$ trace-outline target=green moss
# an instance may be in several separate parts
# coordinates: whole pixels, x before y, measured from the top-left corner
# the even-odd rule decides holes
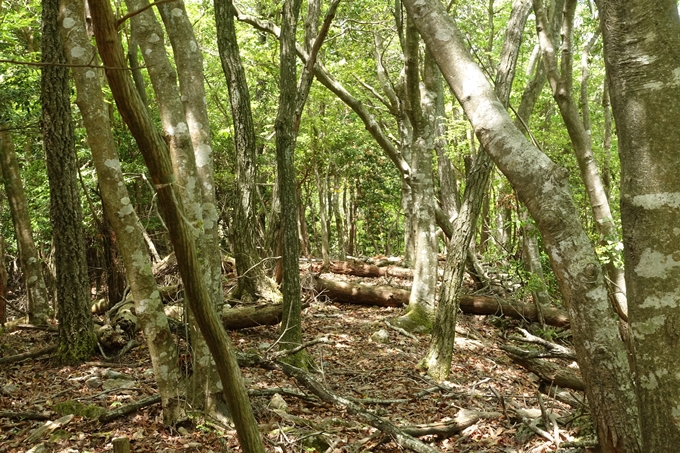
[[[69,342],[60,341],[59,347],[55,355],[56,360],[60,363],[66,365],[72,365],[81,363],[91,357],[95,353],[97,341],[94,333],[88,335],[84,335]]]
[[[422,307],[416,306],[408,311],[407,313],[402,316],[391,321],[394,325],[402,328],[410,332],[417,333],[430,333],[432,328],[432,313],[430,313]]]
[[[93,405],[88,405],[72,400],[57,403],[53,406],[53,410],[60,415],[63,416],[71,414],[91,419],[96,419],[104,413],[106,412],[106,409]]]

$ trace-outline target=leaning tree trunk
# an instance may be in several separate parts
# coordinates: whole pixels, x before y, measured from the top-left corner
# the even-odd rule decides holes
[[[90,307],[89,286],[80,200],[77,176],[77,159],[74,144],[70,99],[69,72],[58,24],[59,0],[42,0],[42,61],[47,64],[42,67],[41,92],[43,139],[50,190],[50,211],[56,268],[57,318],[59,322],[59,348],[56,355],[63,363],[77,363],[90,357],[94,352],[96,344]]]
[[[678,170],[678,147],[680,132],[675,122],[680,115],[680,95],[677,50],[680,46],[680,22],[676,2],[668,0],[618,2],[598,0],[604,40],[605,61],[610,88],[611,102],[618,133],[621,164],[621,211],[630,327],[642,436],[642,450],[646,452],[665,453],[676,451],[680,438],[680,387],[678,335],[680,331],[680,297],[678,290],[680,279],[680,246],[678,225],[680,220],[680,174]]]
[[[467,254],[476,229],[477,221],[487,189],[489,177],[494,166],[489,154],[480,149],[468,174],[463,202],[454,224],[453,233],[449,243],[441,293],[437,309],[431,344],[427,354],[420,364],[433,378],[440,380],[448,379],[455,338],[455,328]],[[508,104],[523,32],[530,8],[529,0],[515,0],[504,39],[499,66],[496,77],[496,92],[504,106]]]
[[[66,51],[69,56],[77,90],[77,100],[87,133],[105,212],[117,239],[135,305],[137,319],[146,339],[163,408],[163,421],[166,426],[173,426],[186,418],[183,403],[177,398],[184,393],[181,383],[182,379],[177,359],[177,349],[164,314],[162,301],[155,281],[140,221],[131,205],[113,136],[108,113],[97,71],[87,66],[95,60],[95,52],[87,32],[84,13],[84,4],[82,0],[63,0],[60,18]]]
[[[19,259],[28,297],[28,308],[29,322],[35,325],[45,325],[49,317],[49,298],[42,272],[42,265],[34,242],[27,200],[16,157],[14,143],[10,132],[4,126],[0,131],[0,165],[6,194],[12,218],[19,254]]]
[[[195,314],[197,322],[215,359],[224,389],[224,394],[236,427],[242,449],[246,452],[264,452],[264,448],[231,343],[218,318],[200,268],[192,226],[187,223],[180,196],[177,192],[177,181],[172,169],[167,143],[156,128],[127,73],[121,69],[125,67],[125,59],[122,46],[118,37],[110,2],[102,0],[90,0],[92,18],[97,43],[106,71],[108,81],[122,117],[130,129],[143,155],[159,197],[159,204],[162,210],[176,254],[180,273],[190,307]]]
[[[587,387],[587,393],[600,444],[604,451],[639,452],[639,432],[636,396],[625,349],[618,336],[617,317],[610,306],[606,287],[597,255],[579,221],[578,211],[573,201],[566,171],[558,166],[525,139],[497,98],[483,73],[470,56],[463,37],[440,3],[435,0],[405,0],[404,3],[457,98],[461,103],[481,143],[514,187],[536,221],[543,238],[571,317],[574,341],[578,359]]]
[[[164,32],[152,9],[146,9],[131,17],[131,30],[141,49],[156,96],[158,108],[165,137],[168,141],[174,172],[177,178],[179,191],[198,249],[201,272],[209,287],[213,289],[213,278],[211,254],[216,251],[206,249],[202,201],[203,196],[198,176],[192,140],[177,84],[177,75],[169,60],[164,43]],[[195,404],[209,413],[217,410],[217,402],[214,398],[221,390],[218,374],[207,345],[194,319],[196,314],[189,310],[189,325],[191,336],[194,364],[190,388],[191,393],[190,398],[194,400]],[[129,10],[138,11],[149,5],[148,0],[125,0]],[[211,289],[211,300],[215,306],[214,293]]]

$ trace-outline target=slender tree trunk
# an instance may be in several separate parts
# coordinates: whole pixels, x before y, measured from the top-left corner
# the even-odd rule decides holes
[[[266,276],[265,269],[257,252],[255,232],[255,206],[254,202],[256,178],[256,136],[252,118],[250,95],[245,72],[241,61],[234,23],[234,7],[231,0],[214,0],[218,48],[223,70],[229,91],[231,110],[234,126],[234,134],[237,168],[237,204],[235,212],[234,227],[239,239],[233,243],[238,275],[238,292],[241,298],[247,301],[262,298],[276,302],[280,301],[281,296],[272,281]]]
[[[177,258],[180,274],[184,283],[187,299],[217,364],[224,390],[224,394],[236,427],[242,450],[248,453],[265,451],[229,338],[220,323],[200,268],[192,227],[188,222],[176,187],[177,183],[169,156],[168,147],[162,136],[156,129],[127,73],[117,68],[124,68],[125,62],[122,46],[118,37],[110,4],[103,0],[90,0],[95,36],[104,65],[108,68],[106,73],[114,98],[124,120],[129,127],[143,154],[158,193],[159,203],[166,221]]]
[[[342,181],[340,174],[336,171],[334,178],[332,205],[335,220],[337,237],[338,254],[337,259],[344,261],[346,258],[346,249],[345,224],[345,220],[342,214],[341,205]]]
[[[98,72],[86,66],[95,60],[95,53],[87,33],[82,0],[63,0],[60,16],[66,51],[72,64],[79,65],[72,68],[78,94],[76,101],[82,114],[97,175],[105,214],[116,237],[135,304],[136,314],[141,328],[145,335],[163,407],[163,421],[166,426],[172,426],[186,418],[183,403],[179,400],[183,393],[181,373],[177,362],[177,348],[170,331],[154,276],[141,225],[135,211],[131,206],[114,140]]]
[[[443,284],[435,319],[430,347],[426,356],[421,362],[420,366],[427,370],[428,374],[438,380],[448,379],[455,338],[455,328],[462,284],[465,269],[466,257],[476,229],[478,217],[482,209],[482,204],[487,190],[489,177],[494,166],[489,154],[481,148],[467,177],[464,198],[459,214],[454,222],[453,234],[449,242],[446,264],[444,270]],[[529,0],[515,0],[504,38],[503,48],[496,78],[496,92],[504,106],[508,104],[523,32],[530,9]]]
[[[35,325],[45,325],[49,317],[49,298],[42,272],[42,265],[34,241],[27,201],[15,153],[14,143],[10,132],[4,128],[0,128],[0,162],[6,195],[12,217],[22,271],[28,297],[28,308],[29,322]]]
[[[327,171],[324,175],[320,174],[319,167],[320,164],[315,155],[314,164],[314,171],[318,197],[319,203],[319,217],[321,236],[321,250],[324,270],[330,266],[330,233],[328,227],[328,222],[327,215],[328,211],[326,203],[327,187]]]
[[[625,349],[619,338],[615,312],[611,309],[600,264],[588,237],[580,224],[577,210],[572,198],[566,173],[526,140],[519,130],[515,128],[507,112],[494,94],[484,75],[469,54],[463,37],[440,3],[434,0],[403,0],[407,8],[448,83],[461,103],[475,130],[477,137],[498,166],[515,188],[519,197],[527,206],[541,232],[569,311],[577,356],[587,388],[586,392],[602,449],[607,452],[619,451],[640,452],[637,402]]]
[[[164,42],[164,32],[152,9],[147,9],[131,17],[131,29],[135,40],[139,43],[155,93],[164,135],[168,143],[174,171],[178,181],[178,186],[187,219],[190,223],[199,253],[200,270],[211,290],[211,300],[215,305],[213,286],[212,262],[210,256],[213,251],[208,251],[205,239],[203,212],[203,195],[198,174],[192,139],[177,83],[177,74],[169,61]],[[222,389],[217,370],[208,347],[194,318],[196,313],[189,311],[189,321],[194,363],[190,397],[196,405],[211,413],[217,412],[217,402],[215,397]],[[149,5],[148,0],[125,0],[129,10],[138,11]]]
[[[680,133],[674,121],[680,114],[677,50],[680,45],[680,22],[676,2],[668,0],[618,2],[599,0],[598,4],[603,29],[605,60],[613,113],[616,121],[621,169],[621,208],[629,317],[642,437],[642,451],[660,453],[676,452],[680,437],[680,375],[677,371],[680,355],[678,345],[680,322],[678,283],[680,279],[680,243],[677,239],[680,216],[680,174],[678,170],[678,147]]]
[[[56,276],[57,318],[59,322],[59,347],[56,355],[63,363],[77,363],[90,357],[94,352],[96,344],[90,308],[89,286],[82,221],[82,211],[77,176],[77,158],[75,152],[70,100],[69,74],[58,24],[59,0],[42,0],[42,60],[46,65],[42,67],[41,92],[43,139],[50,190],[50,215],[55,253]]]
[[[295,33],[301,0],[284,0],[280,44],[280,54],[279,107],[275,123],[277,166],[282,218],[282,262],[283,278],[281,286],[284,307],[281,328],[281,349],[289,349],[298,346],[302,342],[301,319],[301,293],[299,271],[299,246],[297,216],[297,197],[294,158],[295,141],[294,118],[297,99],[296,74]],[[292,364],[305,367],[308,359],[305,354],[298,353],[290,358]]]
[[[607,196],[592,150],[591,134],[588,125],[587,108],[583,110],[585,118],[581,119],[572,91],[573,79],[572,31],[577,0],[566,0],[564,6],[564,16],[562,28],[562,45],[560,65],[559,69],[553,41],[549,33],[549,24],[542,0],[533,0],[534,8],[537,18],[537,28],[542,51],[542,58],[555,100],[559,108],[571,140],[578,163],[582,179],[589,197],[594,222],[600,236],[600,244],[609,250],[605,266],[609,278],[616,290],[612,294],[618,307],[616,311],[626,314],[627,308],[625,289],[624,270],[616,266],[615,252],[609,245],[619,243],[618,233],[611,213]]]
[[[192,24],[189,18],[183,1],[179,0],[171,3],[162,3],[157,6],[167,31],[172,47],[177,70],[182,102],[193,147],[196,165],[196,172],[200,187],[202,214],[202,226],[205,237],[205,252],[207,256],[206,263],[210,272],[209,285],[212,298],[218,310],[222,309],[224,302],[222,283],[222,265],[218,227],[218,214],[216,205],[213,156],[210,125],[207,108],[203,68],[203,59],[200,47],[197,44]]]

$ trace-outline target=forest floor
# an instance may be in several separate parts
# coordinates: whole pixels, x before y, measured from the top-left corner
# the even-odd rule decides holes
[[[461,410],[484,412],[490,418],[482,418],[460,432],[448,437],[425,436],[420,440],[439,450],[449,452],[540,452],[557,450],[557,444],[537,434],[527,426],[533,423],[555,438],[555,426],[545,427],[539,406],[538,378],[516,365],[499,349],[515,327],[526,324],[495,317],[459,315],[459,327],[449,382],[436,384],[416,367],[430,344],[425,335],[409,337],[388,326],[385,322],[402,314],[404,309],[370,307],[333,303],[316,298],[304,312],[304,341],[325,337],[330,341],[310,346],[309,351],[317,367],[316,378],[336,395],[373,401],[363,407],[399,426],[452,421]],[[31,433],[46,422],[6,417],[5,411],[42,413],[52,420],[60,419],[59,403],[75,401],[107,410],[155,394],[155,384],[147,349],[141,346],[120,357],[115,365],[102,357],[94,357],[92,361],[75,367],[56,366],[48,355],[0,367],[0,452],[89,452],[113,451],[112,438],[126,436],[131,440],[132,452],[221,452],[240,451],[234,430],[194,415],[192,427],[176,429],[163,428],[160,403],[102,425],[95,417],[77,416],[40,439],[30,439]],[[244,367],[243,374],[268,452],[382,452],[403,451],[398,445],[342,408],[323,403],[316,399],[291,396],[291,391],[310,393],[281,373]],[[564,441],[592,433],[588,415],[543,395],[544,409],[560,419],[558,438]],[[30,330],[0,334],[0,357],[43,348],[56,342],[56,333]],[[229,333],[237,350],[264,354],[276,345],[279,326],[262,326]],[[123,379],[129,383],[122,388],[106,384]],[[524,424],[515,414],[526,408]],[[278,392],[286,403],[282,405],[272,392]],[[402,400],[391,404],[373,400]],[[373,335],[382,330],[383,338],[379,340]]]

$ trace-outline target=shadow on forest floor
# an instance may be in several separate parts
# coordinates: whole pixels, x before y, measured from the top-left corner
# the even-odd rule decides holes
[[[331,341],[312,346],[309,350],[320,370],[316,377],[336,394],[344,397],[410,401],[390,404],[369,404],[366,408],[400,426],[440,422],[453,419],[461,409],[498,413],[495,418],[481,419],[461,432],[444,439],[429,436],[421,439],[443,452],[539,452],[556,450],[555,444],[536,434],[509,413],[512,407],[525,408],[543,430],[537,395],[538,378],[513,364],[498,346],[505,342],[505,332],[520,323],[491,317],[459,315],[459,326],[465,334],[458,334],[450,379],[439,386],[418,371],[417,364],[426,352],[429,341],[427,336],[408,337],[386,326],[385,320],[401,315],[402,309],[355,306],[314,300],[305,311],[303,325],[305,342],[325,335]],[[117,367],[98,367],[92,362],[75,367],[57,367],[46,357],[3,366],[0,370],[0,452],[26,452],[41,441],[27,444],[29,433],[46,422],[3,418],[3,411],[45,413],[53,421],[61,416],[55,413],[57,403],[70,400],[107,409],[144,398],[155,393],[155,384],[146,347],[140,347],[126,354]],[[307,401],[281,392],[287,407],[286,411],[273,409],[272,394],[263,390],[279,387],[305,392],[281,373],[249,368],[243,371],[258,421],[269,452],[327,451],[332,452],[401,451],[397,445],[340,408],[316,401]],[[111,439],[122,436],[130,437],[133,452],[215,452],[240,451],[234,431],[197,419],[194,427],[179,431],[162,428],[161,406],[157,404],[106,424],[76,416],[67,424],[41,439],[47,452],[95,452],[112,451]],[[45,347],[57,340],[55,335],[47,332],[22,330],[0,336],[0,357]],[[278,326],[262,326],[230,333],[238,350],[262,353],[277,342]],[[544,396],[544,405],[548,412],[573,421],[560,424],[559,433],[562,440],[571,440],[589,420],[576,410]],[[107,369],[123,374],[133,381],[130,388],[106,389]],[[381,329],[385,329],[381,343],[370,337]],[[428,388],[430,392],[416,399],[412,397]],[[311,443],[311,439],[320,439],[325,442]],[[554,436],[554,427],[546,429]]]

